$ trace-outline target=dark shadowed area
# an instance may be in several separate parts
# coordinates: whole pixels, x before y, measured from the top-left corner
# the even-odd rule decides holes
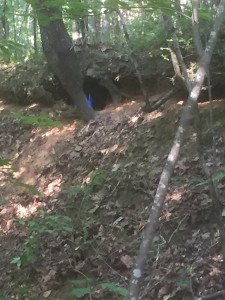
[[[100,84],[98,80],[90,77],[86,77],[84,80],[84,86],[83,84],[84,91],[88,99],[89,95],[91,95],[93,101],[92,106],[94,110],[100,110],[104,109],[107,105],[111,103],[112,101],[110,94],[106,88],[101,85]]]

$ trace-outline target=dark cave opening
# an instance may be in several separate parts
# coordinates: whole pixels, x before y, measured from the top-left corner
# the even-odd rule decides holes
[[[90,77],[86,77],[84,78],[83,89],[88,99],[90,95],[92,99],[92,108],[95,110],[103,110],[108,104],[112,103],[112,99],[108,89],[101,85],[97,79]]]

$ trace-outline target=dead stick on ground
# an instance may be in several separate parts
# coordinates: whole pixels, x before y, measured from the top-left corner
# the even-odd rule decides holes
[[[218,292],[217,292],[213,294],[197,298],[195,299],[198,300],[211,300],[222,299],[220,298],[225,296],[225,291],[220,291]]]
[[[196,74],[194,84],[181,117],[179,126],[175,137],[174,142],[163,170],[155,197],[147,224],[144,233],[142,241],[133,270],[129,288],[129,300],[138,300],[140,291],[140,283],[143,275],[143,271],[148,252],[153,240],[158,222],[161,213],[171,177],[178,159],[181,147],[183,143],[188,129],[194,119],[197,102],[206,74],[207,69],[211,60],[212,54],[216,44],[218,33],[223,21],[225,8],[225,0],[221,0],[217,12],[214,24],[209,39],[208,44],[200,62],[200,66]]]

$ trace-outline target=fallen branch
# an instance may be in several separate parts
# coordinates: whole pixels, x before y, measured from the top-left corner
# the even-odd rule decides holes
[[[198,300],[213,300],[218,299],[225,296],[225,291],[221,291],[217,292],[213,294],[197,298],[195,299]]]
[[[177,88],[174,88],[171,90],[162,97],[154,102],[144,106],[143,109],[143,111],[148,113],[152,112],[157,109],[167,101],[169,100],[171,96],[175,93],[176,89]]]

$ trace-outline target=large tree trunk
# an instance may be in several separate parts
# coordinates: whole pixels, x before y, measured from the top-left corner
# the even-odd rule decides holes
[[[36,3],[36,7],[39,12],[37,16],[39,23],[42,41],[43,51],[52,70],[59,80],[64,88],[70,96],[74,103],[78,108],[84,121],[88,121],[94,117],[93,110],[89,108],[86,97],[83,91],[83,80],[78,60],[72,46],[72,41],[65,27],[62,17],[60,9],[51,7],[47,9],[43,0],[38,0]]]

